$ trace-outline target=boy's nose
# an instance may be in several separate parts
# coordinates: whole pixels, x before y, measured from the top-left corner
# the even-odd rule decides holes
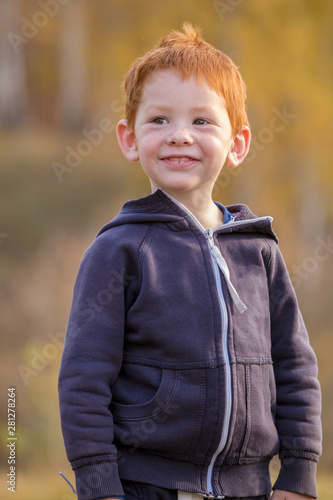
[[[167,140],[168,144],[175,145],[189,145],[193,144],[193,139],[191,134],[189,130],[185,127],[181,128],[175,128],[169,135]]]

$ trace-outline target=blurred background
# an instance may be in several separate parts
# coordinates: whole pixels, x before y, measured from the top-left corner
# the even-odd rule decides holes
[[[253,136],[252,146],[248,158],[238,170],[224,168],[215,190],[215,199],[225,204],[243,202],[259,215],[271,214],[318,360],[323,399],[324,451],[319,468],[320,499],[332,499],[333,445],[332,281],[333,277],[332,65],[333,45],[333,3],[329,0],[253,0],[249,1],[153,0],[0,0],[0,215],[1,429],[1,498],[7,498],[8,449],[7,444],[7,387],[16,387],[17,435],[17,472],[16,499],[68,500],[76,498],[58,474],[59,469],[74,479],[64,452],[58,412],[57,378],[64,336],[75,277],[84,251],[94,238],[99,228],[115,215],[125,200],[149,195],[150,187],[138,164],[129,164],[122,156],[116,142],[114,127],[124,112],[119,83],[131,62],[153,46],[158,39],[187,20],[200,25],[206,40],[231,56],[240,69],[248,88],[248,110]]]

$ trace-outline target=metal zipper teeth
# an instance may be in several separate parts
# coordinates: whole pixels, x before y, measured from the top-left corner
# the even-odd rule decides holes
[[[222,325],[222,351],[225,362],[225,379],[226,397],[225,414],[220,441],[218,447],[213,456],[207,471],[207,482],[208,498],[224,498],[224,496],[215,497],[213,491],[212,480],[213,470],[217,457],[221,452],[225,446],[229,431],[232,401],[231,382],[231,372],[229,356],[227,346],[228,319],[225,301],[222,289],[220,271],[217,263],[215,260],[210,247],[214,245],[213,233],[220,228],[216,228],[214,231],[205,229],[199,221],[188,208],[167,193],[164,193],[171,199],[187,213],[188,213],[197,226],[204,234],[206,238],[211,258],[213,264],[214,274],[219,300]]]
[[[207,471],[207,487],[209,494],[214,495],[212,481],[214,465],[218,456],[224,448],[228,437],[231,413],[232,403],[231,378],[231,373],[230,362],[227,343],[228,323],[228,316],[224,297],[222,289],[220,271],[218,265],[214,259],[214,258],[211,252],[211,257],[213,265],[215,279],[219,300],[222,324],[222,351],[225,362],[225,394],[226,398],[225,407],[225,413],[221,436],[219,444],[212,458]],[[209,245],[214,245],[213,236],[213,232],[208,230],[204,233],[207,236]]]
[[[222,289],[220,273],[219,267],[212,254],[211,247],[215,245],[213,237],[215,232],[235,226],[245,225],[264,220],[272,222],[273,218],[269,216],[255,218],[242,221],[233,221],[218,227],[213,230],[208,230],[204,232],[208,240],[209,248],[214,270],[214,274],[218,293],[222,322],[222,350],[225,362],[225,386],[226,396],[225,413],[221,436],[219,444],[212,458],[207,471],[207,484],[208,496],[205,498],[224,498],[224,496],[214,497],[214,490],[212,482],[214,466],[218,456],[224,450],[228,436],[230,423],[232,404],[232,393],[231,372],[230,361],[227,342],[228,324],[228,319],[225,301]]]

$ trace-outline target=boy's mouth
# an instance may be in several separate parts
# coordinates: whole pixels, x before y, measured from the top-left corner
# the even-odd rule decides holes
[[[170,160],[180,164],[184,163],[190,160],[189,159],[188,157],[176,158],[178,157],[169,157],[171,158],[167,158]]]
[[[187,165],[197,161],[197,159],[193,157],[189,156],[169,156],[162,158],[162,160],[170,164],[183,165]]]

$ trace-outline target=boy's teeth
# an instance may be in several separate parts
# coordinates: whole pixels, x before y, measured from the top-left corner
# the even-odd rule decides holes
[[[176,158],[172,157],[169,159],[171,160],[178,163],[184,163],[188,161],[189,159],[190,158],[184,157],[185,158],[174,157]]]

